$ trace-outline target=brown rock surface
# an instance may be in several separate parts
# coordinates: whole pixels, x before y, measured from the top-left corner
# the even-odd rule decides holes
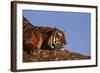
[[[90,56],[85,56],[78,53],[73,53],[69,51],[65,50],[64,51],[60,50],[54,50],[56,51],[52,50],[54,51],[49,50],[51,51],[47,50],[40,50],[40,54],[33,56],[26,53],[28,52],[24,51],[23,54],[23,62],[35,62],[48,61],[56,61],[69,60],[80,60],[84,59],[82,60],[86,59],[90,59]]]

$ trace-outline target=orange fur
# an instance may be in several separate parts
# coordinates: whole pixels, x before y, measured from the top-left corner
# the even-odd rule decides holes
[[[23,23],[23,46],[24,50],[26,50],[29,54],[36,55],[34,54],[39,54],[41,49],[50,50],[61,49],[63,45],[66,45],[65,37],[63,32],[56,28],[45,27],[35,26],[31,25],[28,20],[24,18]]]

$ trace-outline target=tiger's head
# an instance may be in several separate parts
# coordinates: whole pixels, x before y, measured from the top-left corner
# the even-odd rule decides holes
[[[58,50],[64,48],[65,48],[66,44],[66,42],[64,32],[63,32],[56,28],[53,28],[53,29],[50,36],[48,40],[48,44],[50,48],[50,49],[54,50],[54,49]]]

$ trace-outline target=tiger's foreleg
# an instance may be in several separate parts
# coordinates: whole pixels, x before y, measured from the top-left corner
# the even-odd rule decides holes
[[[43,40],[42,36],[37,37],[39,38],[36,45],[33,45],[37,47],[33,47],[32,51],[32,55],[35,56],[39,57],[40,56],[41,48],[43,41]]]

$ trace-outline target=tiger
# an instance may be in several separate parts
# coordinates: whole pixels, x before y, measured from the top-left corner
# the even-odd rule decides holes
[[[53,27],[55,28],[48,27],[38,26],[33,26],[24,16],[23,18],[23,46],[24,48],[23,49],[28,53],[32,55],[34,55],[39,54],[41,49],[48,50],[59,50],[63,48],[65,48],[66,44],[65,36],[64,32],[63,32],[57,28]]]

